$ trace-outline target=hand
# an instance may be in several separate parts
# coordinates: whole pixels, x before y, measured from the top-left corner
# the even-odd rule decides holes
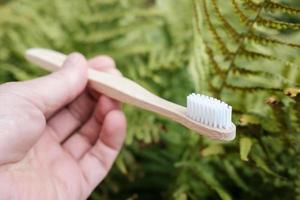
[[[87,62],[83,56],[77,53],[73,53],[66,60],[62,69],[47,76],[29,81],[3,84],[0,87],[0,199],[41,199],[46,200],[51,199],[60,200],[87,199],[94,188],[101,182],[108,172],[122,145],[125,137],[126,122],[123,112],[121,112],[119,103],[105,96],[86,88],[87,82],[87,71],[88,65],[98,70],[119,74],[112,59],[105,56],[99,56]]]

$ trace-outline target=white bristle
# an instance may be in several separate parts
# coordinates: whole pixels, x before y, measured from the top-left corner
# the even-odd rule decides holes
[[[225,129],[230,128],[231,124],[232,107],[225,103],[217,99],[203,95],[192,93],[187,98],[187,116],[192,119],[203,124],[210,126],[214,128],[218,128]]]

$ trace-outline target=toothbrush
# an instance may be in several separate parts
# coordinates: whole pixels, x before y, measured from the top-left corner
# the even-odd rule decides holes
[[[89,86],[99,92],[119,101],[133,105],[146,110],[154,112],[175,121],[196,132],[211,139],[225,141],[229,141],[235,139],[236,127],[231,121],[232,107],[223,102],[214,98],[198,94],[190,94],[187,98],[187,107],[182,106],[171,102],[157,96],[131,80],[124,77],[121,77],[103,72],[99,72],[91,68],[88,71]],[[30,62],[50,71],[55,71],[62,67],[63,63],[66,58],[64,54],[51,50],[39,48],[33,48],[26,51],[25,56]]]

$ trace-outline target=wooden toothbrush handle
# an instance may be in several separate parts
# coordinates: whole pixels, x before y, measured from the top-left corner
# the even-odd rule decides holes
[[[97,91],[122,102],[127,103],[151,111],[155,112],[170,118],[178,122],[183,115],[187,111],[185,107],[181,106],[165,100],[155,95],[142,87],[133,81],[124,77],[122,77],[103,72],[97,71],[89,67],[88,72],[89,85]],[[51,71],[55,71],[62,67],[66,57],[64,54],[51,50],[35,48],[27,50],[25,57],[31,62],[47,70]]]

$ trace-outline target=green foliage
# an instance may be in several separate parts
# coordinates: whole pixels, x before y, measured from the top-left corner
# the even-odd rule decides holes
[[[191,0],[187,1],[171,0],[75,0],[71,1],[53,0],[11,0],[0,4],[0,82],[29,79],[46,73],[25,62],[23,54],[27,48],[36,46],[50,48],[64,52],[79,51],[90,57],[100,54],[108,54],[115,58],[120,69],[124,74],[160,96],[184,105],[186,96],[193,91],[215,96],[231,104],[234,109],[234,121],[238,126],[237,139],[229,143],[220,143],[208,140],[190,132],[184,128],[150,113],[127,106],[125,108],[129,126],[126,144],[109,176],[92,195],[91,199],[216,199],[300,199],[300,91],[299,87],[300,81],[300,5],[294,0],[232,0],[228,1],[216,0]]]
[[[240,141],[240,154],[241,160],[248,161],[248,156],[250,152],[252,144],[252,142],[250,138],[244,137],[245,138],[241,138]]]
[[[236,122],[239,126],[238,138],[241,160],[248,161],[247,163],[238,164],[236,158],[233,153],[229,153],[235,145],[229,145],[223,150],[226,152],[222,158],[226,160],[234,159],[232,164],[235,169],[243,168],[238,171],[239,176],[247,183],[245,188],[240,184],[239,194],[242,199],[263,198],[266,192],[269,199],[294,198],[299,195],[296,189],[299,177],[295,174],[299,173],[299,149],[296,145],[300,138],[299,134],[298,107],[299,68],[299,9],[288,2],[277,2],[269,0],[262,1],[246,0],[241,1],[235,0],[227,1],[211,0],[194,0],[195,14],[196,37],[201,38],[203,49],[199,53],[199,48],[195,48],[196,54],[201,55],[205,63],[198,65],[205,74],[209,74],[205,86],[202,85],[202,92],[214,95],[233,105]],[[226,185],[231,194],[235,194],[236,190]],[[285,191],[282,196],[270,191]],[[248,189],[256,192],[250,193]],[[291,88],[284,93],[286,88]]]

